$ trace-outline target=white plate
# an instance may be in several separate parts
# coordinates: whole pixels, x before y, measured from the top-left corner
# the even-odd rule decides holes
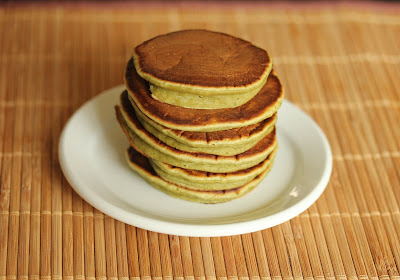
[[[149,230],[169,234],[191,236],[222,236],[240,234],[261,230],[285,222],[307,209],[322,193],[328,183],[332,167],[332,157],[330,147],[324,134],[314,121],[290,102],[284,101],[278,113],[277,134],[279,147],[273,168],[259,186],[243,197],[226,203],[211,205],[195,203],[173,198],[153,188],[127,166],[124,153],[129,145],[115,117],[114,106],[119,103],[119,94],[123,89],[123,85],[104,92],[83,105],[71,118],[66,125],[60,138],[59,157],[62,169],[71,186],[87,201],[99,210],[112,217],[126,223]]]

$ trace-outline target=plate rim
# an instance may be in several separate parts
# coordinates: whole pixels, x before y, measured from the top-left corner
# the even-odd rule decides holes
[[[325,168],[318,182],[306,196],[291,206],[281,211],[267,216],[249,220],[237,222],[220,224],[192,224],[172,222],[143,216],[137,213],[129,212],[103,199],[103,197],[91,191],[83,186],[67,165],[66,156],[64,152],[66,145],[66,135],[78,113],[82,111],[96,99],[104,95],[110,94],[123,89],[123,84],[103,91],[81,105],[70,117],[64,126],[60,135],[58,149],[58,153],[59,163],[64,176],[71,186],[84,200],[103,213],[120,221],[137,227],[156,232],[181,236],[200,237],[211,237],[226,236],[250,233],[272,227],[287,221],[302,213],[307,209],[318,199],[325,189],[330,179],[333,164],[332,153],[327,137],[315,121],[306,113],[290,101],[284,99],[283,103],[302,114],[316,131],[326,154]],[[122,215],[121,211],[130,215]]]

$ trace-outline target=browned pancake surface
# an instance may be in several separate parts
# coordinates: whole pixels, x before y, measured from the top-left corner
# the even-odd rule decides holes
[[[193,85],[207,87],[236,87],[249,85],[259,80],[271,63],[268,53],[264,50],[253,45],[249,42],[226,34],[203,30],[185,30],[158,36],[149,40],[136,47],[134,51],[139,64],[141,71],[162,80],[189,85]]]
[[[276,128],[274,127],[273,131],[260,140],[257,144],[250,149],[244,152],[237,155],[231,156],[225,156],[215,155],[197,152],[188,152],[176,149],[166,144],[154,136],[145,129],[137,118],[135,114],[129,116],[129,121],[135,126],[136,130],[142,132],[140,133],[146,134],[148,139],[161,148],[164,148],[169,150],[173,153],[177,155],[189,155],[198,158],[203,158],[217,160],[220,158],[229,158],[239,160],[243,158],[250,157],[260,154],[267,150],[276,144]],[[132,146],[134,146],[133,142],[129,136],[128,132],[124,126],[124,118],[121,114],[121,108],[118,106],[116,106],[116,115],[121,127],[126,135]]]
[[[178,130],[170,129],[173,133],[189,140],[196,141],[210,142],[214,141],[233,140],[249,137],[250,136],[261,131],[268,126],[272,125],[273,122],[276,116],[276,112],[273,117],[271,117],[253,125],[243,127],[220,131],[208,132],[195,132]],[[121,105],[124,109],[124,111],[131,115],[135,115],[135,111],[129,99],[128,94],[125,90],[121,96]]]
[[[152,119],[159,119],[167,123],[189,126],[200,126],[205,125],[248,121],[261,115],[277,103],[279,99],[283,97],[283,89],[280,81],[273,71],[270,74],[266,83],[256,96],[244,104],[235,108],[221,109],[194,109],[179,107],[162,102],[152,98],[148,82],[141,78],[137,73],[133,63],[133,58],[128,62],[125,74],[125,83],[129,93],[133,98],[139,107],[143,107],[144,113]]]

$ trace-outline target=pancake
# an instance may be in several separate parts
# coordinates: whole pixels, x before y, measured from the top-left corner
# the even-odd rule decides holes
[[[199,152],[211,154],[227,156],[239,154],[253,147],[260,139],[264,137],[272,131],[276,122],[276,115],[250,127],[214,132],[184,132],[169,129],[155,123],[148,118],[138,109],[133,107],[126,92],[122,92],[120,100],[121,106],[121,112],[124,118],[131,129],[134,129],[134,122],[133,118],[137,118],[146,130],[163,142],[176,149],[191,152]]]
[[[254,97],[244,104],[236,108],[224,109],[196,109],[184,108],[168,104],[152,98],[148,83],[138,75],[131,59],[128,63],[125,74],[125,82],[129,95],[134,103],[142,113],[155,122],[166,127],[177,130],[207,132],[225,130],[243,127],[258,123],[272,116],[279,108],[283,100],[283,88],[278,78],[273,71],[269,75],[266,83],[258,93]]]
[[[161,178],[169,182],[194,189],[211,190],[219,190],[236,188],[248,183],[272,165],[276,154],[277,148],[263,161],[255,166],[246,169],[228,173],[214,173],[185,169],[173,166],[154,160],[149,160],[152,167]]]
[[[183,30],[155,37],[137,46],[134,50],[133,56],[137,72],[142,78],[159,87],[179,92],[207,95],[241,93],[247,92],[261,86],[265,81],[272,67],[272,62],[267,52],[245,40],[222,33],[203,30]]]
[[[116,114],[119,122],[131,145],[140,152],[146,156],[171,165],[179,167],[217,173],[230,172],[234,172],[238,170],[248,168],[257,164],[264,160],[273,150],[277,143],[276,138],[275,129],[269,134],[258,142],[255,146],[243,153],[233,156],[220,156],[202,153],[194,153],[178,150],[167,145],[145,130],[137,118],[132,117],[134,127],[129,127],[126,121],[123,117],[119,106],[116,106]]]
[[[161,133],[173,138],[178,141],[187,145],[195,147],[224,146],[237,146],[237,145],[259,140],[265,136],[275,124],[277,120],[277,115],[276,113],[272,116],[258,123],[243,127],[219,131],[207,132],[185,131],[172,129],[158,124],[149,118],[138,109],[134,102],[131,102],[137,116],[156,129]],[[125,107],[129,110],[127,113],[131,113],[129,103]],[[122,95],[120,99],[125,99]]]
[[[152,168],[147,158],[131,147],[127,151],[126,155],[129,166],[147,181],[151,185],[157,189],[162,191],[170,196],[195,202],[211,204],[212,203],[220,203],[229,201],[241,197],[256,187],[270,170],[271,166],[248,183],[240,187],[228,190],[201,190],[189,188],[170,183],[160,178]]]

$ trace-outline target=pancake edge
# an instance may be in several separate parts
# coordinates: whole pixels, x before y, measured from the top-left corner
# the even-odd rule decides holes
[[[129,99],[139,119],[141,118],[150,125],[160,132],[174,139],[179,142],[187,145],[193,147],[204,147],[204,148],[221,146],[222,147],[227,147],[240,145],[260,140],[269,133],[272,131],[271,127],[275,126],[277,119],[277,113],[274,113],[271,117],[261,121],[262,122],[268,119],[271,119],[264,129],[259,132],[251,134],[249,137],[244,137],[232,140],[215,140],[207,142],[199,140],[192,141],[185,137],[181,137],[175,133],[173,129],[166,127],[156,122],[145,115],[137,106],[132,100],[129,95]],[[208,132],[204,132],[190,131],[196,133],[210,133]],[[128,116],[129,116],[129,112],[125,112]]]
[[[172,197],[187,200],[193,202],[208,204],[211,204],[227,202],[243,196],[255,188],[265,177],[273,166],[271,166],[247,184],[235,189],[224,191],[203,191],[195,190],[169,183],[158,176],[153,174],[138,164],[130,160],[129,148],[125,154],[130,168],[137,173],[154,188],[163,192]],[[183,191],[183,195],[176,194],[179,190]]]
[[[185,177],[175,176],[175,174],[169,173],[161,168],[161,165],[158,165],[155,161],[150,159],[149,161],[154,170],[158,175],[161,178],[168,182],[190,188],[204,190],[224,190],[233,189],[241,186],[248,183],[274,163],[276,148],[265,160],[255,166],[258,168],[247,174],[245,174],[241,177],[233,175],[232,177],[227,176],[225,177],[219,177],[220,181],[219,182],[216,175],[211,182],[211,180],[206,180],[210,177],[196,177],[192,176],[189,178],[194,180],[186,180],[190,176]],[[219,174],[218,172],[213,174]],[[252,168],[248,168],[247,170]]]
[[[155,143],[148,143],[133,131],[129,128],[127,124],[123,124],[124,120],[120,110],[119,106],[116,106],[116,115],[122,129],[131,145],[146,157],[155,159],[178,167],[203,171],[218,173],[233,172],[253,166],[261,162],[273,151],[277,144],[276,133],[272,144],[265,150],[255,156],[240,159],[236,156],[223,157],[199,153],[191,153],[180,151],[169,146],[152,136],[147,134],[147,138],[152,137],[155,139],[146,139],[151,141],[155,141],[164,146],[163,149],[171,149],[176,150],[177,154],[162,152],[159,147],[154,147]]]
[[[126,79],[126,75],[124,75],[124,82],[126,86],[126,89],[131,99],[141,112],[149,118],[155,122],[168,128],[178,130],[198,132],[209,132],[239,128],[255,124],[269,118],[277,112],[281,105],[284,99],[284,90],[283,86],[278,76],[274,75],[279,82],[281,88],[280,95],[274,104],[266,110],[265,110],[259,115],[254,118],[249,119],[245,120],[229,122],[217,122],[206,124],[180,124],[172,123],[151,114],[151,112],[145,109],[141,103],[135,98],[135,94],[133,92],[129,87]],[[191,109],[194,110],[204,110],[202,109]],[[229,109],[235,109],[234,107]]]

